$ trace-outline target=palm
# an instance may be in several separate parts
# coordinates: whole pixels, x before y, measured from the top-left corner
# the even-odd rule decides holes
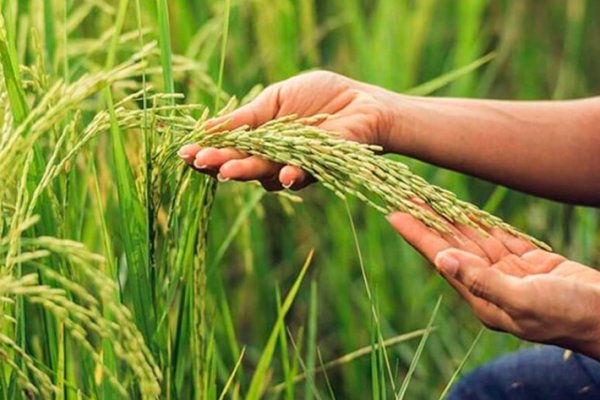
[[[336,118],[324,120],[320,125],[323,129],[340,133],[343,138],[364,143],[375,144],[384,147],[387,141],[387,119],[383,112],[389,93],[383,90],[375,90],[370,86],[330,72],[319,71],[305,74],[270,86],[254,100],[230,114],[212,121],[214,127],[228,119],[230,129],[244,125],[256,127],[278,117],[294,114],[300,117],[312,116],[316,114],[335,114]],[[258,157],[249,155],[234,149],[202,149],[196,145],[192,144],[183,147],[179,154],[184,160],[198,170],[221,178],[245,181],[258,179],[267,190],[278,190],[283,187],[295,189],[300,189],[312,181],[301,169],[289,166],[283,166]]]
[[[524,240],[515,237],[499,229],[489,230],[487,236],[467,226],[448,226],[454,234],[441,236],[407,214],[396,214],[391,220],[392,224],[409,243],[440,268],[442,274],[469,304],[482,323],[493,329],[507,331],[525,339],[562,345],[576,348],[587,339],[585,332],[595,332],[597,310],[600,305],[600,271],[570,260],[557,254],[541,250]],[[440,267],[449,253],[453,259],[459,259],[461,267],[452,274]]]
[[[596,270],[575,262],[568,260],[547,272],[550,276],[554,276],[568,279],[588,284],[596,285],[600,287],[600,273]]]
[[[326,121],[321,125],[324,129],[338,132],[346,139],[373,144],[381,144],[380,135],[382,131],[381,123],[384,119],[378,106],[382,99],[376,97],[384,94],[376,94],[366,89],[369,86],[332,73],[320,71],[299,76],[274,89],[278,91],[277,96],[281,102],[272,118],[293,114],[303,117],[323,113],[336,115],[335,119]]]

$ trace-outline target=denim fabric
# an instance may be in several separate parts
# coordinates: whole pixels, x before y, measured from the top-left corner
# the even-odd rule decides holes
[[[579,354],[567,352],[561,348],[549,346],[544,346],[521,351],[501,357],[469,373],[454,386],[447,398],[449,400],[559,400],[600,399],[600,362]]]

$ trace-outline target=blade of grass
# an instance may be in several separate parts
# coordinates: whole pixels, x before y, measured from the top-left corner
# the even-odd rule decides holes
[[[428,95],[452,83],[458,79],[469,74],[483,65],[491,61],[495,58],[496,54],[492,52],[466,65],[446,73],[429,81],[419,85],[407,91],[407,94],[418,96],[423,96]]]
[[[323,372],[326,383],[327,388],[331,399],[335,400],[336,398],[335,394],[326,370],[324,367],[324,365],[321,352],[319,347],[317,347],[317,353],[320,367]]]
[[[422,337],[412,360],[406,375],[403,381],[399,391],[396,396],[396,399],[403,399],[406,393],[407,389],[418,363],[425,346],[433,327],[433,323],[438,312],[442,301],[442,295],[438,299],[426,328],[425,334]]]
[[[55,33],[54,20],[55,16],[53,10],[52,0],[43,0],[44,20],[44,31],[45,49],[47,53],[47,58],[46,56],[48,70],[51,72],[53,71],[53,65],[55,58],[56,43],[55,42]]]
[[[133,302],[135,319],[148,344],[155,330],[152,328],[155,312],[154,292],[151,288],[148,273],[148,262],[146,250],[148,246],[146,242],[148,237],[143,208],[138,193],[123,139],[116,115],[111,90],[107,87],[104,91],[105,98],[111,121],[110,134],[113,159],[112,168],[120,204],[119,208],[122,237],[127,264],[128,277],[127,281],[128,289],[126,293],[130,294]],[[127,14],[128,0],[119,0],[115,29],[107,56],[106,67],[111,68],[115,63],[120,34]]]
[[[315,370],[315,373],[320,373],[326,370],[339,366],[345,365],[359,358],[372,354],[375,350],[379,350],[381,347],[378,342],[373,345],[372,344],[360,348],[347,354],[333,360],[327,362],[321,367]],[[383,345],[384,347],[388,348],[412,339],[424,336],[428,329],[421,329],[415,331],[403,334],[384,340]],[[282,382],[270,388],[270,392],[275,394],[279,393],[284,389],[287,382]],[[297,383],[306,379],[306,375],[303,373],[294,376],[292,382]],[[432,327],[431,331],[435,331],[435,327]]]
[[[264,348],[252,378],[247,394],[247,399],[259,399],[263,390],[263,386],[266,381],[267,370],[272,360],[279,331],[284,323],[284,319],[291,307],[310,264],[313,256],[313,251],[311,250],[308,255],[304,264],[298,276],[289,291],[284,301],[268,340]]]
[[[454,382],[462,370],[467,361],[478,343],[481,337],[485,330],[485,328],[481,328],[466,353],[442,392],[439,397],[439,400],[443,400],[448,393]]]
[[[246,347],[243,347],[240,353],[240,355],[230,375],[225,384],[219,397],[219,400],[223,400],[228,392],[230,387],[232,384],[236,374],[241,365],[245,352]]]
[[[290,331],[288,329],[288,335],[293,348],[294,348],[295,353],[298,363],[302,369],[303,373],[304,374],[308,373],[307,372],[306,364],[304,362],[301,355],[301,350],[299,346],[297,346],[295,341],[292,336]],[[307,388],[312,391],[312,393],[317,400],[321,400],[322,399],[320,394],[317,388],[314,385]]]
[[[567,3],[566,12],[566,29],[563,47],[563,55],[561,61],[557,80],[553,95],[553,99],[561,99],[569,96],[573,96],[576,85],[576,77],[580,75],[578,65],[581,61],[582,39],[585,34],[585,16],[587,0],[573,0]]]
[[[311,282],[310,293],[310,298],[308,318],[307,352],[306,355],[306,380],[305,399],[308,400],[313,398],[312,393],[317,390],[315,386],[315,361],[317,329],[317,284],[314,280]]]
[[[175,91],[172,63],[172,55],[170,33],[170,28],[168,6],[167,0],[156,0],[157,15],[158,17],[159,42],[161,57],[161,61],[163,72],[163,77],[164,91],[167,93],[174,93]]]
[[[501,186],[496,186],[496,187],[484,205],[483,210],[489,213],[494,214],[502,201],[508,193],[508,188]]]
[[[20,125],[25,119],[29,111],[29,108],[26,102],[16,58],[16,54],[13,49],[8,40],[5,29],[4,18],[0,14],[0,61],[2,65],[4,78],[7,92],[11,107],[11,111],[14,119],[14,126]]]
[[[257,189],[252,191],[249,198],[243,203],[243,205],[228,231],[228,233],[222,241],[215,255],[207,272],[209,277],[211,276],[213,272],[217,270],[217,266],[222,262],[224,256],[235,237],[240,230],[250,214],[256,207],[264,197],[265,191],[261,189]]]
[[[192,328],[192,364],[195,375],[195,391],[196,397],[198,400],[205,398],[206,383],[208,382],[212,365],[208,363],[208,371],[205,363],[210,359],[206,346],[206,317],[205,313],[206,307],[206,281],[207,277],[206,270],[206,258],[208,235],[208,225],[210,213],[213,205],[215,186],[213,182],[206,177],[202,177],[202,189],[200,192],[200,200],[198,208],[200,209],[199,217],[197,220],[198,230],[194,251],[195,252],[192,267],[192,279],[193,291],[191,292],[192,298],[192,307],[188,310],[191,312]]]
[[[240,351],[234,325],[234,323],[224,285],[221,277],[218,277],[217,282],[217,300],[221,316],[221,320],[224,328],[231,353],[234,359],[240,355]],[[240,372],[241,378],[243,378],[243,371]]]
[[[370,367],[371,377],[371,395],[374,400],[378,400],[382,398],[381,383],[385,378],[380,376],[381,374],[381,362],[380,351],[374,349],[377,344],[377,330],[373,318],[371,318],[371,332],[370,336],[371,344],[371,348],[374,350],[370,352],[371,369]]]
[[[306,54],[306,58],[309,66],[319,65],[318,38],[318,29],[316,19],[315,0],[300,0],[298,6],[299,32],[303,42],[302,45],[302,51]]]
[[[347,214],[349,219],[355,247],[359,262],[362,277],[368,299],[370,303],[371,312],[377,329],[378,342],[382,349],[388,375],[392,389],[395,393],[395,383],[388,354],[383,343],[383,335],[381,331],[381,325],[379,315],[377,312],[367,276],[361,249],[359,244],[358,237],[352,215],[347,201],[344,201]]]
[[[149,128],[148,124],[147,79],[145,66],[142,71],[142,98],[143,116],[142,129],[144,148],[144,157],[145,171],[144,175],[145,191],[144,189],[145,205],[146,231],[147,235],[146,240],[146,245],[147,259],[150,264],[150,286],[154,288],[157,280],[157,274],[155,240],[155,214],[154,199],[152,195],[153,187],[153,162],[152,157],[154,146],[153,130]],[[143,35],[142,18],[140,0],[136,0],[136,20],[138,32],[140,50],[145,47]],[[145,56],[140,60],[145,61]]]
[[[63,3],[63,38],[62,36],[63,42],[63,52],[62,56],[63,64],[63,78],[65,82],[69,83],[69,77],[70,69],[69,71],[68,44],[68,0],[64,0]]]
[[[29,112],[29,107],[26,101],[18,66],[16,52],[5,31],[5,22],[3,17],[0,13],[0,62],[2,66],[6,88],[13,118],[13,126],[17,127],[24,121]],[[30,172],[28,168],[23,171],[23,178],[27,178],[28,191],[32,193],[43,170],[44,163],[38,143],[34,143],[33,151],[34,156]],[[42,221],[40,225],[46,229],[46,233],[54,232],[51,227],[56,227],[53,211],[47,201],[43,203],[41,209]],[[42,337],[50,343],[56,343],[54,321],[49,314],[45,313],[41,329],[46,334]],[[26,333],[26,323],[25,318],[19,318],[19,333],[18,340],[20,346],[26,347],[25,342],[29,337]],[[55,347],[51,346],[45,346],[49,360],[49,365],[52,369],[56,365],[57,355]]]
[[[453,57],[452,61],[455,67],[463,65],[467,62],[481,53],[481,49],[487,37],[487,33],[482,25],[482,16],[489,4],[487,0],[465,0],[460,2],[456,2],[454,19],[460,24],[460,28],[456,32],[456,43],[453,49]],[[452,89],[453,95],[460,96],[470,96],[474,95],[475,85],[475,75],[467,75],[453,82]]]
[[[280,347],[281,361],[283,368],[284,375],[284,379],[286,386],[286,390],[285,395],[287,399],[293,399],[293,395],[294,385],[292,380],[293,378],[291,371],[288,346],[287,339],[286,328],[285,324],[281,324],[279,331],[279,339]],[[280,291],[278,286],[276,289],[276,298],[277,310],[279,314],[281,311],[281,296]]]
[[[116,262],[106,220],[106,211],[103,204],[101,195],[98,175],[95,164],[95,157],[89,161],[90,166],[89,170],[94,187],[93,189],[95,201],[95,208],[99,224],[100,234],[104,249],[105,258],[108,271],[104,271],[110,278],[116,281],[118,280]],[[103,350],[102,354],[104,365],[112,367],[116,366],[116,362],[111,343],[107,340],[103,340]],[[102,381],[102,390],[104,397],[113,397],[115,393],[112,387],[106,380],[102,380],[103,369],[97,368],[98,374],[96,378],[96,382]],[[104,309],[103,315],[109,318],[110,313]]]
[[[224,67],[227,47],[229,31],[229,22],[230,16],[231,0],[226,0],[225,15],[224,17],[222,35],[223,35],[222,42],[220,58],[219,67],[219,71],[217,83],[218,90],[215,96],[214,111],[216,114],[219,110],[220,104],[220,96],[222,91]]]

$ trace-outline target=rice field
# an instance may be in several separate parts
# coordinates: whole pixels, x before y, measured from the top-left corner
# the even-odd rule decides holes
[[[519,99],[573,98],[599,93],[599,25],[594,23],[600,4],[592,1],[378,0],[0,0],[0,387],[0,398],[110,399],[123,398],[204,399],[242,398],[293,399],[441,399],[460,374],[494,357],[530,344],[483,328],[468,309],[419,254],[406,245],[383,218],[388,210],[407,206],[414,190],[422,197],[431,192],[430,183],[446,189],[430,195],[438,211],[453,219],[476,206],[489,224],[506,223],[578,261],[600,265],[598,210],[562,205],[526,195],[404,157],[375,155],[369,146],[345,145],[292,119],[279,121],[262,130],[205,136],[204,122],[251,100],[266,85],[310,69],[325,68],[396,91],[424,95]],[[175,154],[181,144],[204,141],[219,147],[232,145],[285,162],[302,164],[322,182],[300,192],[267,193],[258,185],[218,181],[190,170]],[[406,192],[368,177],[351,180],[336,162],[322,156],[333,148],[349,156],[348,163],[361,162],[398,173],[394,177],[411,189]],[[323,152],[302,151],[302,140],[319,141]],[[435,228],[431,215],[418,214]]]

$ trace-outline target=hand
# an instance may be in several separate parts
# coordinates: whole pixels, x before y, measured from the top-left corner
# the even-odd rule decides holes
[[[457,237],[440,235],[432,231],[419,221],[404,213],[394,213],[389,218],[390,223],[408,242],[433,263],[441,274],[469,304],[479,319],[489,328],[509,332],[526,340],[559,345],[600,359],[600,271],[567,259],[557,254],[541,250],[524,240],[515,237],[499,229],[491,229],[487,237],[471,228],[463,226],[452,227]]]
[[[290,114],[295,114],[301,117],[323,113],[336,114],[337,118],[321,123],[320,128],[340,133],[343,138],[364,143],[377,144],[385,147],[390,123],[386,110],[390,102],[388,98],[396,95],[377,87],[358,82],[332,72],[318,71],[304,74],[273,85],[264,90],[255,100],[226,116],[211,121],[210,127],[231,119],[228,129],[233,129],[242,125],[259,126],[273,119]],[[178,154],[187,162],[201,172],[216,174],[222,180],[234,179],[242,181],[258,179],[267,190],[277,190],[283,188],[299,189],[311,182],[311,178],[299,168],[281,165],[234,149],[201,148],[197,145],[192,144],[183,147]]]

